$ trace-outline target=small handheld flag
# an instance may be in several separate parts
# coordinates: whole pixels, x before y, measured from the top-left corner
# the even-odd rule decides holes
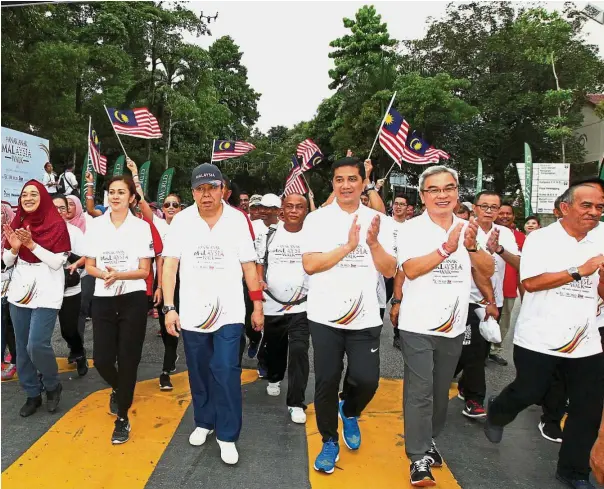
[[[324,156],[318,146],[310,139],[307,139],[298,145],[297,150],[297,156],[302,160],[301,167],[303,172],[308,170],[312,168],[321,162]]]
[[[214,142],[212,158],[212,162],[217,161],[221,161],[227,159],[241,156],[257,148],[253,144],[242,141],[216,140]]]
[[[100,155],[100,144],[99,139],[95,130],[89,125],[89,143],[88,147],[89,157],[91,162],[94,169],[97,174],[105,175],[107,168],[107,157]]]
[[[161,138],[162,134],[157,120],[150,111],[146,108],[124,109],[106,108],[107,113],[114,129],[117,134],[129,135],[129,136],[148,139],[154,139]]]
[[[449,154],[442,150],[435,148],[417,134],[415,130],[407,138],[403,151],[402,160],[409,163],[416,164],[423,164],[438,163],[440,158],[449,159]]]
[[[400,166],[405,147],[409,125],[404,119],[402,115],[395,109],[391,107],[388,112],[385,118],[379,133],[379,141],[381,146],[388,155]]]
[[[297,156],[292,156],[292,168],[287,178],[284,191],[284,195],[286,196],[293,193],[306,194],[308,190],[302,174],[302,169],[296,157]]]

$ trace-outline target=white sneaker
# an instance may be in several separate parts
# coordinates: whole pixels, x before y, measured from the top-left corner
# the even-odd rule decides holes
[[[268,395],[271,396],[279,396],[280,394],[280,382],[273,383],[269,382],[266,390]]]
[[[189,443],[194,446],[200,446],[204,444],[206,440],[207,436],[213,432],[213,430],[209,430],[201,427],[197,427],[191,434],[189,438]]]
[[[234,442],[224,442],[217,439],[221,452],[221,458],[223,462],[230,465],[235,465],[238,461],[239,456]]]
[[[290,414],[291,418],[294,423],[300,424],[304,424],[306,421],[306,415],[304,409],[300,407],[288,407],[288,410]]]

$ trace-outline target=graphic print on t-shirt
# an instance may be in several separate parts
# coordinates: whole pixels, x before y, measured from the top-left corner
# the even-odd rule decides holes
[[[582,326],[578,326],[575,330],[573,338],[567,343],[558,348],[554,348],[549,351],[556,351],[554,352],[570,354],[574,352],[578,347],[582,341],[586,338],[589,324],[589,322]]]
[[[115,289],[115,291],[114,296],[118,296],[123,294],[124,293],[126,289],[126,285],[125,281],[122,281],[114,283]]]
[[[283,302],[294,302],[298,300],[303,298],[307,293],[307,289],[304,287],[297,287],[294,293],[291,298]],[[295,306],[291,304],[287,304],[280,307],[282,308],[277,311],[279,312],[283,312],[288,311],[294,307],[296,307]]]
[[[463,267],[454,257],[449,257],[434,269],[432,275],[433,283],[439,285],[446,285],[463,283],[464,279],[461,275],[463,272]]]
[[[224,270],[224,252],[219,245],[205,244],[201,244],[197,246],[197,250],[193,253],[194,261],[193,267],[196,269],[215,270]]]
[[[347,325],[354,321],[358,317],[362,311],[363,307],[363,295],[362,292],[358,299],[354,300],[349,300],[345,302],[348,303],[352,301],[352,304],[346,313],[338,319],[330,320],[330,322],[342,325]]]
[[[205,320],[201,322],[200,326],[197,328],[204,330],[212,328],[216,323],[222,312],[222,309],[220,305],[220,300],[216,298],[216,303],[212,305],[211,303],[203,306],[205,308],[211,307],[209,314]]]
[[[431,329],[431,331],[442,333],[449,333],[453,329],[453,325],[455,324],[459,310],[459,297],[452,307],[450,314],[446,320],[439,326],[435,328]]]
[[[336,266],[340,268],[368,268],[368,263],[366,263],[366,258],[369,254],[369,250],[360,243],[354,250],[346,255]],[[337,246],[343,246],[347,243],[342,243]]]
[[[16,301],[18,304],[25,305],[29,304],[33,299],[35,296],[37,290],[36,285],[37,283],[34,279],[34,281],[28,289],[24,296],[20,299]]]

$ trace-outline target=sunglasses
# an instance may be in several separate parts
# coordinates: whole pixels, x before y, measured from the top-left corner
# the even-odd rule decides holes
[[[163,204],[163,208],[167,209],[171,207],[175,208],[179,208],[180,206],[181,205],[177,202],[166,202]]]

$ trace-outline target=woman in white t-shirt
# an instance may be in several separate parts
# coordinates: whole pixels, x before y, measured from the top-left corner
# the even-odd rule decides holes
[[[116,176],[109,181],[108,188],[110,210],[93,221],[86,234],[86,272],[96,279],[92,310],[95,366],[103,379],[111,385],[110,412],[117,415],[112,440],[113,445],[124,443],[129,440],[130,424],[128,418],[128,411],[132,403],[138,368],[141,357],[146,328],[147,311],[146,278],[149,273],[151,259],[154,255],[153,241],[149,224],[130,213],[130,206],[135,200],[136,188],[130,176]]]
[[[84,254],[84,234],[79,228],[67,222],[68,210],[68,198],[60,194],[54,194],[53,203],[58,212],[66,221],[71,243],[71,250],[64,267],[68,272],[65,277],[65,286],[63,303],[59,312],[59,322],[63,339],[67,342],[70,350],[69,357],[76,365],[79,376],[84,376],[89,371],[82,337],[78,329],[78,321],[80,310],[82,293],[78,263]]]
[[[66,224],[55,208],[50,195],[42,183],[30,179],[21,191],[17,212],[11,224],[3,227],[6,239],[3,261],[7,267],[14,265],[7,294],[11,318],[14,326],[17,351],[17,372],[20,383],[27,395],[27,401],[20,411],[21,416],[26,417],[35,413],[42,403],[41,392],[46,389],[48,412],[56,412],[62,389],[59,379],[56,359],[51,342],[58,312],[62,304],[65,279],[63,266],[71,246]],[[42,375],[40,383],[38,372]]]

